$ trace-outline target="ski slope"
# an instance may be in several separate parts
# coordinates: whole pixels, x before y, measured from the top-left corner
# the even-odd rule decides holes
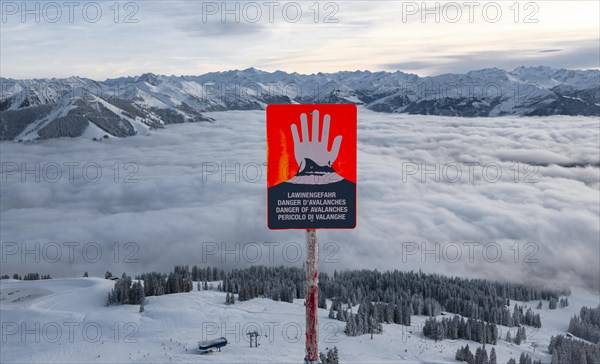
[[[2,349],[0,353],[0,363],[271,363],[302,363],[304,348],[304,308],[302,299],[292,303],[276,302],[269,299],[255,299],[228,306],[224,304],[226,294],[217,290],[199,291],[147,298],[144,312],[140,313],[138,305],[104,307],[105,298],[115,282],[99,278],[81,278],[34,281],[0,280],[0,315],[2,327]],[[472,352],[479,344],[462,340],[436,342],[421,335],[421,327],[426,317],[413,315],[411,327],[384,324],[384,332],[371,340],[369,335],[348,338],[343,332],[345,323],[328,318],[328,310],[319,309],[319,350],[338,346],[341,363],[456,363],[454,356],[457,349],[468,342]],[[527,341],[519,346],[502,340],[495,346],[499,363],[505,363],[509,357],[518,358],[522,351],[530,353],[533,358],[549,363],[550,357],[547,347],[551,336],[565,332],[571,316],[577,314],[582,306],[596,306],[599,302],[599,296],[582,289],[573,289],[573,293],[569,298],[570,306],[549,311],[547,301],[541,311],[535,309],[537,302],[524,303],[542,313],[542,329],[527,328]],[[225,336],[230,343],[220,352],[200,355],[196,349],[198,341],[213,339]],[[260,333],[259,348],[250,348],[246,332],[255,330]],[[499,327],[500,334],[503,340],[507,327]]]

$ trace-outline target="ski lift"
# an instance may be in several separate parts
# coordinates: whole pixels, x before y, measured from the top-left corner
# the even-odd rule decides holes
[[[200,352],[200,354],[206,354],[212,352],[216,349],[220,352],[222,347],[225,347],[228,343],[227,339],[224,337],[208,341],[200,342],[198,342],[198,349]]]

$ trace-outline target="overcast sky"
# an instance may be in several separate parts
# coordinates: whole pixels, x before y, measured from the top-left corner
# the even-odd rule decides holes
[[[181,1],[165,1],[109,2],[42,2],[2,1],[0,76],[15,78],[64,77],[75,75],[102,80],[107,78],[151,72],[160,74],[189,75],[224,70],[254,67],[268,71],[281,70],[300,73],[331,72],[342,70],[398,70],[426,75],[493,67],[511,69],[520,65],[543,65],[578,69],[599,68],[599,46],[600,7],[598,1],[550,1],[520,2],[516,7],[513,1],[483,2],[443,2],[436,8],[435,3],[382,1],[312,2],[227,2],[229,13],[224,13],[223,2]]]

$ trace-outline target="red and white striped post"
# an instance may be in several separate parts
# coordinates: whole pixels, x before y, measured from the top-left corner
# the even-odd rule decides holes
[[[318,339],[318,319],[317,315],[318,303],[318,245],[316,231],[315,229],[307,229],[306,232],[306,277],[306,293],[305,297],[306,315],[306,354],[305,363],[310,364],[319,364]]]

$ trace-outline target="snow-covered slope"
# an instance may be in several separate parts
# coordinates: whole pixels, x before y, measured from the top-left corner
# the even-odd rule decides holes
[[[432,77],[422,77],[401,72],[376,72],[362,71],[304,75],[279,71],[270,73],[251,68],[241,71],[214,72],[199,76],[162,76],[149,73],[136,77],[125,77],[98,82],[83,78],[22,80],[0,79],[0,140],[18,140],[87,135],[88,124],[93,123],[110,136],[118,137],[132,135],[139,131],[139,123],[153,128],[170,123],[208,120],[199,113],[210,111],[264,109],[269,103],[349,103],[362,104],[375,111],[430,115],[464,116],[541,115],[600,115],[600,71],[556,69],[541,67],[520,67],[510,72],[496,68],[473,71],[466,74],[444,74]]]
[[[195,363],[297,363],[303,360],[304,305],[301,299],[291,303],[276,302],[269,299],[256,299],[228,306],[224,304],[225,293],[214,291],[200,291],[147,298],[144,312],[140,313],[138,306],[131,305],[103,307],[108,291],[115,285],[112,281],[95,278],[18,281],[8,280],[0,282],[0,307],[3,340],[0,361],[6,363]],[[327,318],[328,310],[319,309],[320,351],[337,345],[342,363],[455,363],[454,354],[459,347],[468,343],[473,351],[479,344],[462,340],[436,342],[421,335],[421,328],[426,317],[413,316],[411,327],[392,324],[384,325],[384,332],[370,340],[369,335],[348,338],[343,332],[346,323]],[[547,347],[551,336],[565,332],[570,317],[578,313],[581,307],[598,305],[598,296],[580,289],[574,289],[568,307],[555,310],[541,309],[542,329],[527,328],[527,341],[519,346],[502,341],[495,345],[499,363],[504,363],[511,357],[518,358],[523,351],[544,362],[549,362],[550,358]],[[216,338],[225,336],[230,342],[222,351],[200,356],[196,348],[198,341]],[[246,332],[256,330],[261,334],[258,348],[250,348]],[[503,338],[507,329],[499,327]],[[529,302],[529,306],[535,307],[538,302]]]
[[[42,80],[26,81],[0,80],[3,92],[0,98],[1,117],[0,128],[0,140],[16,140],[23,141],[61,137],[86,137],[92,139],[100,139],[110,137],[124,137],[138,134],[145,135],[150,128],[157,128],[173,123],[211,121],[184,102],[174,99],[161,101],[158,96],[150,96],[149,92],[144,91],[146,83],[141,81],[140,87],[136,89],[135,95],[119,95],[120,90],[112,91],[109,86],[86,79],[70,78],[65,80]]]

